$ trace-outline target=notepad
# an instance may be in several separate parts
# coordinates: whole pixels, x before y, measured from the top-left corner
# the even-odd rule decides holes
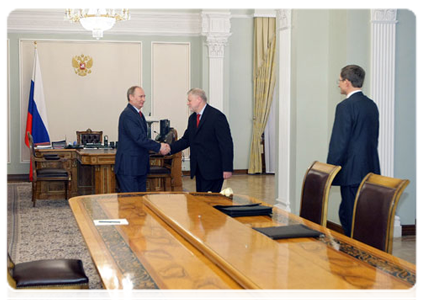
[[[235,205],[226,206],[218,205],[217,205],[213,207],[224,213],[232,217],[252,216],[267,215],[268,215],[272,213],[272,207],[267,206],[263,206],[259,203],[253,203],[255,204]]]
[[[280,226],[260,228],[252,228],[273,239],[299,238],[300,237],[320,237],[323,233],[312,229],[302,224],[296,224],[294,225]]]
[[[101,226],[116,225],[128,225],[128,221],[125,219],[104,219],[102,220],[94,220],[94,224],[97,226]]]

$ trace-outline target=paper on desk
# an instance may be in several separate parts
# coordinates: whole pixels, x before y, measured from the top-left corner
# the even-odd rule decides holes
[[[94,224],[97,226],[117,225],[128,225],[128,221],[125,219],[106,219],[102,220],[94,220]]]

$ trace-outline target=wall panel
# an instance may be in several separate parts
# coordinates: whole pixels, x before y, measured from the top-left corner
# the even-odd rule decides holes
[[[121,112],[127,105],[126,92],[131,85],[142,85],[141,72],[142,68],[141,64],[142,50],[141,42],[114,42],[37,40],[37,46],[43,80],[49,130],[50,140],[54,141],[66,139],[70,143],[76,140],[76,131],[90,128],[94,130],[102,130],[104,134],[108,135],[110,142],[118,139],[118,119]],[[34,52],[34,40],[20,40],[20,64],[20,112],[21,136],[20,140],[21,162],[29,161],[29,153],[24,141],[27,111]],[[72,65],[72,58],[82,55],[90,56],[93,62],[90,72],[81,77]]]
[[[187,123],[190,112],[187,106],[187,93],[191,87],[190,84],[190,43],[180,43],[152,42],[152,49],[152,116],[156,119],[169,119],[171,128],[172,126],[177,130],[179,138],[182,136],[187,126]],[[159,128],[158,123],[155,123],[153,128],[159,133]],[[152,134],[153,138],[157,134]],[[187,156],[188,150],[185,150]]]

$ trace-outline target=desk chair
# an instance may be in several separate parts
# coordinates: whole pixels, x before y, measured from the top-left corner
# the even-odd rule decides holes
[[[329,193],[332,182],[338,172],[340,171],[341,167],[315,161],[308,169],[304,177],[302,189],[300,215],[301,217],[326,227],[327,219],[327,209]]]
[[[150,167],[150,171],[147,177],[147,179],[155,180],[159,180],[164,191],[166,191],[167,181],[170,181],[171,192],[174,190],[174,183],[172,171],[174,166],[174,161],[175,155],[168,155],[164,156],[157,154],[150,154],[150,161],[151,163]],[[170,144],[177,140],[177,132],[175,128],[171,128],[168,134],[164,137],[163,141]]]
[[[43,260],[15,264],[8,253],[7,274],[8,282],[11,287],[15,289],[88,289],[89,285],[89,280],[84,271],[82,261],[75,259],[65,259]]]
[[[77,139],[77,143],[80,145],[85,145],[88,143],[102,143],[103,133],[103,131],[93,131],[90,129],[85,130],[87,131],[76,131]]]
[[[69,172],[63,167],[63,163],[67,161],[67,159],[58,157],[46,157],[42,156],[38,158],[35,153],[34,144],[32,135],[28,131],[27,135],[28,135],[30,150],[30,157],[32,169],[32,174],[33,178],[32,183],[32,197],[33,207],[35,207],[36,203],[37,186],[38,182],[43,181],[53,182],[62,181],[65,186],[65,198],[68,199],[68,195],[70,195],[71,187],[71,176]],[[41,165],[50,165],[52,164],[61,164],[61,167],[44,167]]]
[[[376,248],[391,254],[392,253],[393,231],[396,208],[400,197],[406,187],[409,183],[409,180],[398,179],[369,173],[363,180],[359,187],[356,198],[354,208],[351,237]]]

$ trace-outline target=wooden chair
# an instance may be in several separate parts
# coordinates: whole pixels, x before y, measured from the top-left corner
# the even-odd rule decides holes
[[[392,253],[393,231],[396,208],[400,197],[406,187],[409,183],[408,179],[403,180],[369,173],[363,180],[360,185],[357,193],[354,208],[351,237],[388,253]]]
[[[337,173],[340,171],[341,167],[315,161],[308,169],[304,177],[302,189],[300,215],[301,217],[326,227],[327,219],[327,209],[329,193],[332,182]]]
[[[38,157],[36,156],[34,146],[32,135],[28,131],[28,135],[30,150],[30,157],[32,168],[32,197],[33,207],[35,207],[36,203],[37,186],[38,182],[42,181],[53,182],[62,181],[65,186],[65,198],[68,199],[68,195],[70,195],[71,187],[71,177],[70,173],[63,167],[63,163],[67,161],[67,159],[56,156],[52,157],[43,157],[45,156]],[[58,165],[62,165],[62,167],[56,167],[50,166],[53,164]],[[44,167],[41,165],[49,165],[49,167]]]
[[[77,143],[80,145],[85,145],[88,143],[102,143],[103,135],[103,131],[93,131],[90,129],[85,130],[87,131],[76,131],[77,139]]]
[[[164,156],[157,154],[150,154],[150,160],[151,164],[150,167],[150,171],[147,177],[150,181],[154,181],[159,180],[164,191],[166,191],[168,186],[167,182],[171,181],[170,182],[170,187],[172,192],[174,189],[174,180],[173,176],[172,171],[174,167],[174,161],[175,155],[168,155]],[[164,139],[164,142],[171,144],[173,142],[177,139],[177,132],[175,128],[171,128],[169,132]]]
[[[42,260],[15,264],[8,253],[7,274],[8,282],[11,287],[15,289],[88,289],[89,285],[89,280],[84,271],[83,265],[81,260],[73,259],[64,259]]]

